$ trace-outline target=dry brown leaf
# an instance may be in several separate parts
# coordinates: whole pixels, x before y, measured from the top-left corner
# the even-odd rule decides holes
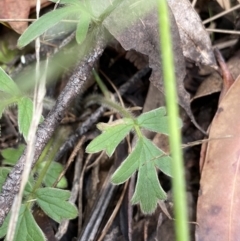
[[[193,101],[196,99],[213,94],[221,91],[222,87],[222,79],[218,72],[214,72],[202,82],[197,91],[195,95],[192,99],[191,101]]]
[[[147,1],[149,2],[141,1],[137,2],[134,0],[124,0],[118,7],[115,11],[114,11],[104,20],[103,24],[108,30],[120,43],[125,50],[129,50],[133,49],[138,52],[149,57],[149,67],[152,68],[152,72],[150,80],[160,91],[164,93],[162,70],[161,72],[162,67],[160,59],[158,25],[158,17],[156,9],[155,1]],[[170,16],[172,39],[176,74],[179,103],[185,110],[191,119],[195,126],[201,129],[195,121],[191,111],[189,103],[191,98],[184,88],[183,81],[186,73],[184,57],[182,51],[181,42],[176,23],[172,13],[170,12]],[[131,16],[135,16],[134,20]]]
[[[204,80],[198,89],[197,93],[195,95],[191,101],[202,97],[207,96],[214,93],[220,92],[222,88],[222,79],[220,75],[216,72],[214,72],[208,77]],[[234,79],[236,79],[240,74],[240,68],[239,70],[240,62],[240,51],[239,51],[227,62],[227,66]]]
[[[240,101],[239,97],[240,89],[240,78],[239,76],[223,98],[219,106],[210,128],[209,137],[210,140],[207,146],[202,170],[198,203],[197,212],[196,241],[210,241],[214,240],[223,241],[234,241],[239,240],[240,226],[239,218],[240,206],[240,190],[237,185],[240,181],[240,128],[239,111]]]
[[[181,39],[183,51],[184,56],[189,59],[193,60],[194,62],[199,63],[204,65],[208,65],[213,67],[217,67],[216,63],[212,49],[211,42],[209,36],[204,27],[199,16],[193,8],[189,0],[183,0],[179,1],[173,0],[168,0],[169,5],[172,10],[178,26],[179,32]]]
[[[136,1],[130,0],[125,0],[108,18],[104,20],[103,24],[110,32],[120,43],[125,50],[129,50],[133,49],[138,52],[145,55],[149,57],[149,65],[153,70],[151,78],[152,83],[156,86],[163,92],[163,83],[161,71],[161,64],[159,50],[158,20],[157,12],[155,10],[154,3],[147,13],[144,14],[142,11],[146,4],[141,1],[137,6],[129,7]],[[178,32],[173,16],[171,14],[171,22],[173,38],[173,44],[176,68],[176,72],[178,83],[181,86],[186,73],[185,72],[185,63],[181,48]],[[129,18],[126,25],[124,22],[127,16],[131,15],[136,17],[133,19]],[[126,26],[124,30],[122,26]]]
[[[36,3],[36,0],[1,0],[0,3],[0,18],[3,19],[27,19],[31,8],[35,7]],[[20,34],[28,27],[28,22],[8,22],[8,23],[12,28],[15,31]],[[47,0],[41,0],[41,5],[49,1]]]
[[[144,67],[148,66],[148,57],[145,55],[143,55],[136,51],[132,49],[128,51],[127,52],[125,58],[129,60],[132,64],[133,63],[136,68],[141,69],[146,68]]]

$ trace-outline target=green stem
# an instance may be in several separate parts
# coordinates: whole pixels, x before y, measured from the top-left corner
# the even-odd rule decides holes
[[[135,123],[134,128],[139,139],[143,137],[143,135],[140,129],[139,125],[136,125]]]
[[[186,198],[186,186],[185,181],[183,161],[181,145],[181,137],[178,122],[178,116],[177,95],[174,66],[173,56],[172,45],[169,20],[168,13],[168,6],[166,0],[158,0],[159,21],[160,31],[160,40],[162,57],[162,61],[164,81],[166,101],[169,119],[169,131],[170,135],[169,138],[171,151],[174,162],[172,166],[173,180],[172,178],[173,192],[173,196],[175,217],[176,221],[175,220],[176,241],[188,241],[189,239],[188,220]]]
[[[129,118],[133,120],[135,120],[135,119],[132,115],[130,111],[123,107],[118,103],[110,99],[102,97],[101,95],[91,95],[85,99],[85,101],[87,104],[88,105],[94,103],[94,104],[98,104],[100,103],[107,106],[107,107],[115,110],[119,113],[124,117]]]
[[[96,71],[95,70],[94,68],[93,70],[93,74],[95,78],[95,80],[97,83],[102,92],[105,97],[105,98],[110,99],[110,94],[108,90],[101,79],[100,78]]]

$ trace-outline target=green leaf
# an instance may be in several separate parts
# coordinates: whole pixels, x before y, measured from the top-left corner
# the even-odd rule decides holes
[[[59,223],[63,220],[66,219],[73,219],[77,217],[78,213],[78,211],[75,205],[65,200],[68,200],[70,196],[70,192],[69,191],[53,188],[47,187],[49,188],[40,188],[36,190],[36,194],[37,202],[38,204],[45,213],[54,220]]]
[[[115,150],[118,144],[125,138],[132,128],[133,128],[134,124],[133,120],[129,118],[123,118],[123,119],[115,121],[110,124],[101,123],[97,125],[99,129],[103,130],[103,133],[90,142],[86,149],[86,152],[91,153],[100,152],[98,151],[106,150],[107,156],[111,156]]]
[[[158,200],[161,199],[161,200],[166,198],[166,194],[162,188],[160,184],[158,179],[156,167],[157,167],[163,172],[167,175],[171,176],[171,158],[168,156],[161,150],[145,137],[141,137],[138,141],[135,147],[132,152],[120,166],[115,172],[112,177],[112,182],[115,184],[120,184],[124,182],[138,169],[138,176],[137,180],[136,189],[132,199],[132,204],[140,203],[141,210],[145,213],[152,213],[156,208]]]
[[[21,144],[17,147],[19,148],[8,148],[4,150],[1,151],[1,155],[2,155],[4,159],[3,161],[3,165],[7,165],[14,166],[17,162],[20,157],[23,153],[25,146],[26,145]]]
[[[150,140],[145,137],[143,137],[143,146],[144,144],[143,151],[144,151],[143,155],[146,156],[145,162],[152,162],[156,166],[165,174],[171,177],[172,176],[171,174],[172,166],[171,168],[172,159],[170,156],[165,153],[155,145]]]
[[[137,122],[140,127],[140,128],[144,128],[149,130],[152,131],[162,133],[168,135],[169,135],[168,122],[168,118],[166,115],[166,109],[165,107],[161,107],[142,114],[137,118]],[[180,118],[179,119],[179,128],[181,128],[182,124],[182,122]]]
[[[61,8],[48,13],[44,15],[29,26],[26,30],[21,36],[18,41],[18,47],[21,48],[25,46],[35,39],[41,35],[46,31],[65,18],[72,15],[79,14],[81,9],[75,6],[67,6],[62,8]]]
[[[161,133],[169,135],[168,126],[168,118],[166,115],[166,111],[165,107],[161,107],[159,108],[158,108],[148,112],[146,112],[142,114],[137,118],[137,122],[141,128],[144,128],[152,131]]]
[[[111,179],[111,181],[115,184],[119,184],[123,183],[128,180],[131,176],[139,167],[139,161],[137,160],[140,160],[141,151],[143,148],[143,142],[138,140],[133,150],[129,155],[122,163],[119,167],[114,173]]]
[[[17,224],[14,239],[14,241],[24,240],[31,241],[45,241],[46,239],[43,233],[37,224],[26,204],[22,204],[20,210]],[[10,213],[9,213],[3,224],[0,228],[0,238],[4,237],[6,235],[9,221],[10,217]]]
[[[45,241],[46,239],[42,231],[38,225],[37,224],[34,218],[26,204],[23,204],[21,207],[17,225],[14,241],[24,240],[35,241]]]
[[[138,174],[137,182],[135,191],[131,201],[133,205],[134,204],[140,203],[140,207],[143,212],[143,213],[150,214],[154,212],[157,206],[158,199],[162,200],[166,199],[167,195],[166,194],[162,188],[159,182],[156,170],[153,162],[149,161],[140,166]]]
[[[20,91],[15,82],[11,79],[9,75],[7,75],[5,71],[0,67],[0,91],[2,91],[11,95],[11,96],[13,95],[17,95],[21,92]]]
[[[78,44],[81,44],[85,39],[87,35],[89,26],[91,21],[91,19],[90,15],[86,14],[82,14],[79,22],[77,26],[76,33],[76,40]]]
[[[54,184],[58,177],[61,173],[63,170],[63,166],[59,163],[55,162],[51,162],[51,163],[47,171],[43,180],[43,184],[48,187],[50,187]],[[60,181],[57,186],[59,188],[66,188],[67,186],[67,181],[66,177],[63,177]],[[38,173],[39,171],[39,174],[44,167],[46,163],[47,162],[41,162],[37,170]]]
[[[25,140],[26,140],[31,122],[32,121],[33,113],[33,104],[32,100],[26,97],[22,97],[18,103],[18,118],[19,132],[23,134]]]

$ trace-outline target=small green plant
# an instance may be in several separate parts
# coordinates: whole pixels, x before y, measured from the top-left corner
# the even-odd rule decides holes
[[[169,176],[173,175],[175,180],[173,183],[174,190],[175,204],[179,211],[176,212],[176,218],[179,225],[179,230],[183,230],[182,225],[188,225],[184,217],[185,209],[178,205],[179,201],[185,199],[184,193],[183,178],[181,165],[180,135],[177,130],[177,113],[171,109],[169,103],[176,106],[177,100],[176,96],[171,96],[175,87],[174,77],[165,74],[167,102],[169,118],[166,115],[166,111],[164,107],[145,113],[136,118],[113,102],[109,105],[116,108],[125,117],[110,124],[99,123],[98,127],[103,133],[91,142],[87,148],[87,152],[91,153],[105,150],[110,157],[117,146],[126,136],[130,131],[135,131],[137,139],[134,149],[114,174],[112,178],[113,183],[118,184],[125,182],[133,173],[138,171],[137,186],[132,199],[132,203],[139,203],[144,213],[150,213],[154,211],[157,205],[158,199],[165,199],[166,195],[159,182],[157,174],[157,169],[159,169]],[[23,47],[38,37],[51,27],[63,20],[72,19],[76,24],[76,40],[80,45],[88,35],[89,26],[96,26],[101,29],[102,22],[117,5],[120,1],[116,1],[108,8],[101,11],[97,14],[92,9],[91,3],[96,5],[102,10],[102,1],[93,1],[61,0],[60,3],[65,5],[63,7],[46,14],[32,24],[30,26],[19,39],[18,46]],[[22,206],[15,236],[20,240],[28,240],[27,234],[34,240],[44,240],[43,234],[36,224],[31,213],[31,207],[35,201],[49,216],[52,215],[54,220],[58,221],[62,218],[57,215],[57,208],[51,209],[50,202],[65,204],[69,196],[69,192],[57,189],[54,192],[48,183],[45,188],[38,185],[45,182],[40,178],[35,182],[32,174],[25,190],[25,201]],[[21,92],[17,86],[5,72],[0,69],[0,90],[3,97],[0,103],[0,117],[6,107],[13,104],[17,104],[19,111],[18,118],[19,130],[25,138],[27,136],[29,125],[32,115],[32,104],[31,99]],[[168,61],[169,65],[165,65],[166,60],[172,55],[170,36],[163,33],[169,31],[168,20],[166,6],[166,2],[159,0],[160,22],[162,26],[160,29],[162,39],[163,67],[164,72],[174,76],[173,61]],[[172,160],[170,156],[165,153],[144,136],[142,129],[146,129],[157,132],[169,134],[167,121],[170,120],[170,143],[175,165],[171,165]],[[9,167],[15,164],[5,163],[5,166],[0,169],[0,184],[5,179],[10,170]],[[7,229],[9,217],[9,215],[0,230],[1,238],[5,235]],[[76,209],[72,205],[72,218],[76,213]],[[40,166],[34,168],[33,173],[40,168]],[[58,195],[60,201],[53,199]],[[179,189],[179,196],[175,195]],[[174,86],[169,89],[168,85]],[[51,0],[54,2],[59,2],[57,0]],[[165,8],[161,7],[165,3]],[[175,145],[172,140],[176,140]],[[33,233],[28,233],[30,229]],[[42,168],[45,169],[46,165]]]
[[[155,212],[158,200],[164,200],[167,196],[160,184],[159,181],[156,168],[160,170],[167,175],[171,177],[171,170],[172,160],[170,156],[158,147],[151,141],[145,137],[142,131],[144,129],[168,135],[168,118],[166,115],[166,109],[162,107],[153,110],[142,114],[136,118],[131,115],[132,114],[116,103],[103,98],[94,96],[89,98],[90,99],[100,100],[101,102],[110,106],[120,112],[125,117],[109,124],[105,123],[98,123],[97,128],[103,132],[100,135],[90,142],[86,149],[86,152],[91,153],[102,151],[106,151],[107,155],[111,156],[120,142],[132,131],[135,131],[137,139],[134,149],[115,172],[112,177],[112,182],[115,184],[121,184],[127,181],[134,173],[138,171],[138,175],[136,187],[132,200],[132,204],[136,204],[139,203],[142,211],[147,214]]]
[[[58,188],[52,188],[53,185],[58,178],[63,169],[62,165],[53,161],[51,156],[47,160],[39,161],[36,165],[30,176],[24,192],[23,204],[21,206],[14,240],[25,240],[42,241],[46,240],[43,233],[36,222],[31,212],[32,208],[36,204],[52,219],[59,223],[65,219],[72,219],[77,217],[78,211],[74,204],[67,201],[70,196],[70,192],[66,190],[58,189],[67,187],[67,181],[64,176],[57,185]],[[16,163],[19,158],[22,154],[25,147],[24,145],[20,145],[17,149],[12,148],[4,149],[1,153],[4,159],[0,168],[0,190],[4,182],[11,169]],[[2,238],[6,235],[11,212],[9,213],[3,224],[0,228],[0,238]]]
[[[0,100],[0,119],[6,107],[13,105],[17,105],[18,107],[18,123],[19,131],[24,137],[26,139],[31,121],[32,120],[33,110],[33,103],[31,99],[24,93],[19,89],[15,82],[11,79],[9,75],[6,74],[4,70],[0,67],[0,91],[1,95]]]
[[[99,22],[98,16],[94,14],[90,5],[89,1],[82,2],[77,0],[61,0],[60,3],[65,5],[63,7],[50,12],[46,14],[37,20],[27,28],[27,29],[19,39],[18,41],[18,45],[20,48],[25,46],[52,27],[61,21],[70,18],[70,21],[76,23],[76,40],[78,44],[81,44],[85,39],[87,35],[90,23],[92,22]],[[56,0],[50,0],[53,2],[59,2]]]

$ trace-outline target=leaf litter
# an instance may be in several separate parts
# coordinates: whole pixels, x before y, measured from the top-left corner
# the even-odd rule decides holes
[[[125,50],[134,50],[148,57],[149,61],[149,67],[152,68],[152,72],[150,80],[163,94],[164,92],[162,70],[160,58],[158,27],[158,20],[156,8],[153,1],[148,4],[148,8],[146,11],[146,3],[141,2],[136,5],[133,0],[125,0],[116,10],[111,13],[109,17],[104,20],[103,24],[120,43]],[[173,11],[173,15],[170,10],[170,18],[172,38],[177,86],[179,100],[179,104],[183,107],[197,128],[204,132],[195,120],[190,107],[190,96],[186,90],[185,90],[183,82],[186,74],[186,69],[184,56],[193,60],[197,63],[210,65],[216,67],[215,59],[213,54],[209,37],[204,29],[198,16],[193,9],[187,6],[188,10],[194,18],[196,26],[188,23],[189,19],[185,21],[180,21],[181,17],[178,13],[186,11],[185,5],[187,1],[178,6],[169,1],[170,6]],[[197,35],[192,37],[193,29],[197,26],[200,29]],[[123,15],[132,16],[136,15],[134,19],[129,18],[126,20]],[[134,8],[126,7],[134,5]],[[181,26],[181,30],[179,30],[179,25]],[[143,16],[143,9],[145,9]],[[124,29],[123,26],[127,26]]]
[[[240,131],[239,114],[237,110],[239,109],[239,104],[240,78],[237,79],[222,100],[219,106],[216,114],[212,122],[209,132],[209,139],[204,160],[201,174],[200,191],[198,200],[197,219],[198,224],[196,231],[196,240],[206,241],[209,240],[226,240],[230,241],[237,240],[239,236],[240,223],[239,222],[239,213],[240,191],[238,184],[240,180],[240,152],[239,143]]]
[[[211,44],[210,40],[195,11],[191,7],[189,1],[175,2],[169,0],[169,5],[173,13],[171,16],[171,20],[172,32],[174,32],[173,38],[176,68],[176,72],[178,83],[179,104],[185,109],[189,116],[193,115],[190,108],[190,97],[188,93],[185,89],[183,83],[186,74],[185,69],[185,58],[194,62],[199,65],[204,64],[216,67],[215,59],[212,53]],[[161,63],[159,60],[159,50],[157,46],[158,34],[155,30],[159,27],[154,23],[157,23],[156,13],[150,9],[148,14],[144,17],[139,18],[138,22],[132,22],[131,28],[123,30],[123,32],[115,33],[113,27],[116,22],[117,25],[117,15],[110,15],[104,22],[105,25],[112,34],[122,45],[127,50],[134,50],[144,55],[153,71],[151,77],[151,81],[159,90],[164,91],[161,78],[161,73],[159,70]],[[214,139],[214,141],[210,141],[208,148],[207,157],[208,159],[208,153],[212,153],[213,143],[219,138],[212,135],[215,130],[213,126],[213,131],[210,131],[210,139]],[[234,185],[232,185],[232,191],[228,196],[230,196],[232,203],[232,210],[235,210],[233,198],[237,193],[236,188],[234,191]],[[212,181],[209,173],[209,178],[204,178],[205,174],[202,174],[201,184]],[[216,188],[221,191],[222,196],[227,196],[224,192],[220,185]],[[228,227],[231,227],[234,231],[234,220],[233,218]],[[212,210],[214,215],[219,210],[216,205]],[[185,11],[187,11],[191,17],[180,15]],[[238,163],[237,159],[233,166],[235,174],[237,170],[234,165]],[[196,29],[200,29],[199,33],[195,35]],[[237,176],[233,174],[233,179],[237,180]],[[225,168],[221,167],[220,175]],[[184,20],[188,22],[188,26],[183,22]],[[235,217],[232,211],[231,213],[231,217]],[[227,138],[225,143],[230,142]],[[202,221],[205,222],[206,215]],[[137,35],[137,39],[132,36]],[[194,24],[189,25],[190,21]],[[224,104],[225,98],[221,104]],[[225,186],[227,191],[229,187]],[[150,28],[154,25],[154,29]],[[214,173],[216,177],[218,173]],[[204,164],[204,173],[205,169],[206,168]],[[113,24],[111,27],[111,20]],[[209,95],[208,92],[205,96]],[[128,1],[122,1],[126,3]],[[164,236],[163,239],[167,239]],[[222,180],[218,177],[220,181]]]

